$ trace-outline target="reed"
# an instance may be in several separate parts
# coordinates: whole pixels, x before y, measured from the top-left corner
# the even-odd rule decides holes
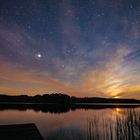
[[[100,118],[97,116],[93,116],[87,119],[87,140],[140,140],[140,111],[133,109],[128,109],[126,110],[125,110],[121,116],[121,117],[117,115],[115,117],[115,121],[113,122],[101,116]]]

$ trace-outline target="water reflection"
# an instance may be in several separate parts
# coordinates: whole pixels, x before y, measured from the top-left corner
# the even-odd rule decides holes
[[[120,112],[120,108],[116,108],[116,110],[115,108],[116,112],[120,113],[118,112]]]
[[[87,138],[86,134],[85,136],[85,131],[79,128],[73,127],[62,127],[52,132],[47,135],[46,140],[86,140]]]
[[[46,138],[48,140],[71,140],[140,140],[140,112],[135,110],[136,109],[128,109],[124,111],[121,116],[117,115],[116,114],[115,119],[116,120],[112,121],[103,116],[98,116],[94,114],[91,114],[93,115],[87,117],[86,123],[86,127],[83,129],[74,127],[64,128],[66,127],[62,128],[62,127],[48,134]],[[115,108],[116,113],[120,113],[121,108]]]
[[[73,109],[66,106],[62,109],[62,105],[61,107],[59,106],[54,108],[50,107],[43,107],[42,109],[42,105],[37,106],[32,109],[31,107],[24,110],[25,106],[21,107],[24,108],[22,111],[19,111],[21,106],[17,105],[20,106],[18,111],[16,106],[7,107],[3,108],[0,106],[1,111],[0,112],[0,124],[13,123],[28,123],[32,122],[35,123],[46,140],[140,140],[140,108],[121,108],[117,106],[116,108],[111,108],[101,109],[101,107],[99,107],[100,109],[95,108],[77,109]]]

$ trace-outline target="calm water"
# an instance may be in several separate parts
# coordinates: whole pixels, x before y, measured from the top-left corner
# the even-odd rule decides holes
[[[126,109],[120,108],[114,108],[108,109],[110,108],[102,109],[86,109],[88,110],[82,109],[70,110],[66,112],[52,113],[48,111],[42,111],[30,109],[22,110],[17,109],[13,109],[9,108],[11,109],[1,109],[0,112],[0,124],[6,124],[27,123],[35,123],[40,131],[43,137],[47,140],[140,140],[140,108],[124,108]]]

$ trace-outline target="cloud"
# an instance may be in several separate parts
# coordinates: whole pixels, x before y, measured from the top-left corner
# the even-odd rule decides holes
[[[50,61],[54,64],[53,68],[53,72],[50,73],[48,69],[43,69],[33,68],[32,66],[28,65],[25,66],[15,65],[8,60],[1,59],[0,76],[0,93],[17,94],[27,94],[31,95],[47,93],[58,92],[66,93],[75,96],[87,96],[110,97],[114,97],[116,96],[125,97],[129,96],[135,98],[140,90],[139,89],[140,78],[138,70],[139,68],[139,63],[134,63],[129,59],[134,60],[134,56],[138,56],[137,55],[139,51],[130,50],[123,44],[119,43],[111,53],[105,57],[107,59],[99,59],[103,56],[94,57],[102,61],[96,61],[96,65],[89,65],[86,60],[78,60],[74,58],[62,60],[56,56]],[[99,48],[98,53],[104,54]],[[56,71],[56,75],[52,73]],[[51,58],[53,54],[52,52],[50,58]],[[25,44],[23,42],[23,48]],[[29,50],[23,50],[26,52]],[[91,51],[90,53],[91,57],[92,55]],[[64,67],[61,66],[64,65]],[[94,56],[94,51],[93,54]]]
[[[134,76],[132,74],[134,71],[134,69],[131,69],[131,63],[128,65],[124,67],[124,65],[126,62],[124,59],[124,57],[131,51],[129,50],[128,50],[121,45],[116,48],[118,48],[116,52],[112,53],[108,59],[108,61],[106,61],[100,65],[95,69],[89,71],[85,73],[81,81],[81,84],[84,90],[86,90],[88,94],[94,96],[95,93],[99,93],[96,95],[100,96],[111,97],[118,96],[123,97],[128,94],[129,94],[130,90],[130,88],[133,92],[134,94],[135,90],[133,91],[134,88],[131,88],[131,86],[134,87],[138,84],[139,85],[140,81],[139,72],[137,71]],[[131,81],[133,81],[132,83],[128,83]],[[138,86],[137,90],[139,90],[139,86]],[[135,79],[134,77],[136,76],[137,78]],[[133,78],[134,80],[134,81],[132,80]],[[135,97],[134,95],[133,99]]]
[[[60,12],[58,16],[59,22],[58,27],[60,32],[58,40],[59,44],[46,37],[45,39],[34,37],[29,34],[26,29],[22,30],[16,26],[16,28],[8,27],[0,25],[0,42],[1,46],[0,53],[0,92],[4,92],[10,94],[14,94],[27,93],[31,95],[36,94],[41,94],[47,92],[62,92],[76,96],[89,96],[112,97],[116,96],[125,97],[129,96],[134,98],[138,96],[140,80],[139,71],[140,71],[139,58],[139,48],[138,44],[133,43],[139,39],[139,34],[138,30],[139,26],[135,24],[133,27],[129,27],[129,23],[128,19],[123,17],[120,20],[112,18],[111,19],[112,13],[108,13],[107,25],[110,25],[102,31],[103,20],[101,20],[95,15],[96,19],[93,18],[91,22],[93,25],[88,27],[86,29],[80,28],[84,25],[79,26],[78,18],[82,18],[79,15],[79,9],[75,7],[69,2],[63,1],[61,4]],[[118,3],[114,7],[114,14],[117,15],[120,10]],[[34,2],[30,7],[35,10],[38,5]],[[38,59],[35,55],[41,52],[42,58]],[[102,2],[101,0],[98,2],[99,6]],[[98,22],[93,23],[97,18]],[[119,31],[124,26],[123,31]],[[117,27],[119,23],[120,27]],[[90,33],[90,30],[94,33]],[[41,11],[40,9],[37,13]]]

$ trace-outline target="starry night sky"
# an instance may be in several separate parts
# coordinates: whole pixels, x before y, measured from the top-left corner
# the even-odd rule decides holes
[[[59,92],[76,96],[88,96],[134,98],[140,99],[140,0],[0,0],[0,94],[5,94],[15,95],[23,94],[32,95]]]

